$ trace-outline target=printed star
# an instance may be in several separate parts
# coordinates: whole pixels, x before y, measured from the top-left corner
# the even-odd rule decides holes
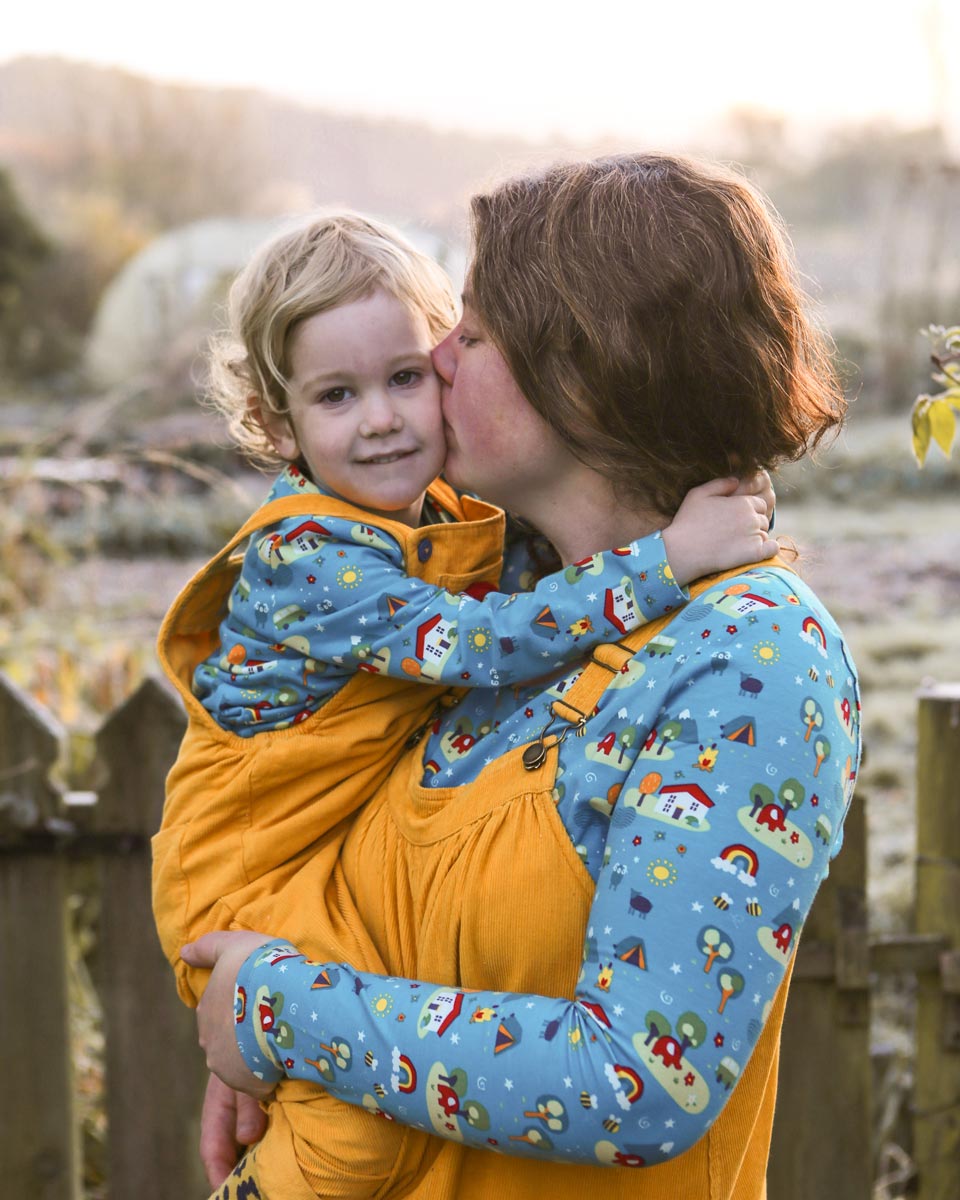
[[[612,927],[608,925],[604,927],[604,931],[603,931],[605,935],[609,935],[612,931]]]
[[[310,1021],[314,1021],[318,1020],[318,1013],[314,1010],[310,1015]]]
[[[531,1001],[526,1003],[526,1008],[531,1009],[535,1007],[535,1002]]]
[[[358,1030],[357,1035],[358,1039],[361,1043],[365,1041],[365,1032],[362,1030]]]
[[[664,1126],[666,1129],[670,1129],[674,1128],[675,1123],[672,1118],[664,1121]]]
[[[729,784],[723,783],[718,785],[716,789],[717,793],[722,795],[726,793],[729,789]]]
[[[671,964],[670,971],[676,975],[680,974],[682,970],[681,964],[675,962]]]
[[[694,901],[691,905],[691,910],[698,913],[703,910],[703,905],[698,901]]]
[[[361,615],[358,620],[358,624],[365,625],[369,619],[365,615]]]
[[[590,604],[596,602],[598,598],[596,592],[592,592],[587,596],[587,600]]]
[[[573,1084],[573,1080],[569,1075],[563,1078],[563,1083],[566,1088],[572,1088]]]
[[[708,717],[713,718],[717,717],[720,711],[714,708],[708,711]]]
[[[287,964],[281,964],[279,970],[279,974],[285,974],[287,971]]]
[[[614,1015],[618,1017],[622,1015],[624,1011],[623,1005],[618,1004],[613,1007],[613,1011]]]
[[[783,746],[787,744],[787,740],[783,735],[778,739],[777,743],[779,746]]]
[[[458,1045],[460,1040],[458,1033],[455,1032],[451,1034],[450,1040],[451,1044]]]
[[[789,878],[787,882],[787,886],[793,888],[791,887],[795,886],[795,881],[793,877]]]
[[[321,633],[325,632],[325,625],[322,623],[317,623],[315,626],[315,630]]]
[[[798,685],[802,685],[803,681],[802,677],[798,675],[799,676],[795,676],[794,682]]]
[[[512,1091],[514,1086],[513,1081],[508,1078],[504,1080],[504,1085],[507,1090]]]
[[[753,1004],[758,1005],[761,1001],[761,993],[754,993],[753,998]]]
[[[647,690],[651,690],[655,687],[656,683],[655,679],[650,679],[647,684]]]
[[[545,650],[543,651],[542,651],[540,656],[546,658],[550,656],[550,652],[549,650]]]

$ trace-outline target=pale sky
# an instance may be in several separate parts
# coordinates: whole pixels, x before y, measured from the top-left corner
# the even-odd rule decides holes
[[[948,78],[948,47],[960,47],[960,4],[953,0],[904,0],[884,6],[875,0],[807,0],[802,4],[762,0],[632,0],[468,0],[460,5],[438,0],[336,2],[296,0],[271,5],[240,0],[166,0],[157,4],[48,2],[9,4],[0,27],[0,61],[22,54],[51,54],[122,67],[165,80],[217,85],[253,86],[339,111],[420,119],[441,127],[586,141],[608,135],[646,145],[707,139],[729,108],[744,106],[786,114],[799,131],[881,117],[907,127],[943,118],[955,146],[960,142],[960,78]]]

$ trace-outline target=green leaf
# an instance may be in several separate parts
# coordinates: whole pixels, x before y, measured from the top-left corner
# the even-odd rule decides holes
[[[912,415],[912,438],[913,450],[919,467],[923,466],[930,443],[932,431],[929,413],[930,398],[926,396],[920,396],[915,404]]]
[[[945,455],[949,457],[955,433],[956,423],[956,416],[951,405],[947,400],[938,397],[932,400],[927,410],[929,418],[930,433]]]

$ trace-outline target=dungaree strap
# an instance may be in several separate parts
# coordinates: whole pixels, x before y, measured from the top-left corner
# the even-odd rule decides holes
[[[564,696],[554,700],[551,706],[551,719],[541,731],[537,739],[526,747],[522,756],[523,765],[528,771],[538,770],[545,760],[548,750],[562,743],[572,729],[577,737],[585,736],[588,722],[611,679],[622,672],[632,658],[683,610],[678,609],[666,616],[643,625],[621,640],[597,646],[574,684]],[[728,578],[741,575],[746,571],[774,567],[793,571],[778,555],[748,568],[742,566],[698,580],[689,588],[691,600]]]

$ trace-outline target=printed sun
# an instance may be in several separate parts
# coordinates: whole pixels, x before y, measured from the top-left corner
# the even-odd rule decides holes
[[[676,866],[669,860],[662,858],[656,858],[650,862],[647,868],[647,877],[655,886],[669,886],[676,882],[678,874]]]
[[[771,665],[777,662],[781,656],[781,652],[778,646],[774,642],[768,641],[760,641],[754,645],[753,650],[754,658],[760,663],[764,665]]]

